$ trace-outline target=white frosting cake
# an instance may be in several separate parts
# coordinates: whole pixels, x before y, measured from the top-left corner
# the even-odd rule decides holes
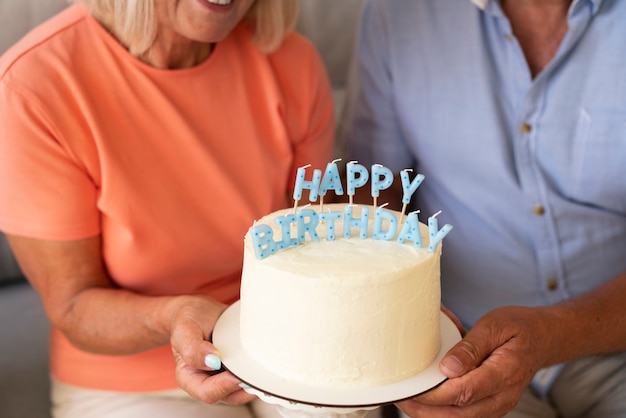
[[[279,250],[264,258],[257,258],[250,232],[246,235],[241,293],[240,336],[243,349],[270,372],[291,381],[323,387],[373,387],[400,380],[420,372],[434,360],[440,349],[440,246],[433,252],[428,251],[428,227],[420,223],[423,248],[419,248],[413,241],[382,240],[372,238],[370,218],[370,232],[366,238],[358,238],[358,230],[353,237],[343,238],[343,218],[334,222],[335,237],[331,240],[326,237],[327,228],[322,220],[317,230],[320,239],[314,242],[308,235],[305,243]],[[294,211],[287,209],[269,215],[254,223],[271,225],[276,240],[281,238],[281,227],[274,223],[274,219]],[[323,210],[343,211],[345,205],[324,205]]]

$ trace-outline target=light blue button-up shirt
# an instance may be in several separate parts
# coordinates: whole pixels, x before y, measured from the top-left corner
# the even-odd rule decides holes
[[[422,220],[440,210],[439,224],[450,223],[455,228],[443,241],[442,274],[443,301],[470,327],[485,312],[503,305],[542,305],[555,303],[580,295],[626,271],[626,0],[573,0],[568,17],[569,29],[553,61],[533,80],[522,51],[499,4],[494,0],[372,0],[365,6],[358,44],[358,88],[355,92],[352,158],[363,164],[382,163],[396,172],[408,167],[427,176],[413,198]]]

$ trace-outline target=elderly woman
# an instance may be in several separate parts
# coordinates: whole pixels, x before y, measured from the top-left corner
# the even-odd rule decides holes
[[[87,0],[72,6],[31,32],[0,59],[0,202],[0,229],[5,231],[24,272],[41,297],[52,324],[51,357],[53,417],[255,417],[247,403],[255,398],[242,390],[236,377],[221,370],[219,352],[208,340],[217,319],[226,306],[238,299],[243,235],[255,218],[286,205],[297,167],[308,164],[321,168],[332,156],[333,115],[330,89],[321,60],[308,42],[290,30],[296,17],[296,3],[290,0]]]

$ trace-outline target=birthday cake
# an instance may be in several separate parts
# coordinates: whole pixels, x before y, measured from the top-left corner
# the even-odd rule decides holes
[[[452,227],[447,225],[439,231],[433,216],[427,226],[419,222],[416,212],[406,214],[368,205],[328,204],[286,209],[270,214],[255,222],[245,237],[240,310],[240,338],[243,349],[268,371],[289,381],[316,386],[339,388],[372,387],[395,382],[414,375],[430,365],[440,350],[440,241]]]

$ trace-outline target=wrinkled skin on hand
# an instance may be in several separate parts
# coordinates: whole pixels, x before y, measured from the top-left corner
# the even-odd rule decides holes
[[[555,322],[542,308],[504,307],[490,312],[480,319],[476,324],[458,344],[451,348],[440,364],[440,369],[449,379],[433,390],[409,400],[398,403],[398,407],[411,417],[447,418],[466,417],[479,417],[484,418],[501,417],[513,409],[536,372],[545,365],[548,357],[544,354],[551,345]]]
[[[240,387],[241,381],[227,371],[221,370],[211,370],[205,363],[205,357],[209,354],[215,354],[219,356],[219,352],[214,345],[209,342],[210,336],[217,319],[227,305],[216,306],[214,301],[207,304],[200,301],[195,301],[186,304],[173,315],[171,324],[171,345],[176,364],[176,378],[180,387],[194,397],[210,404],[221,402],[233,405],[238,405],[246,403],[257,398],[247,393]]]

